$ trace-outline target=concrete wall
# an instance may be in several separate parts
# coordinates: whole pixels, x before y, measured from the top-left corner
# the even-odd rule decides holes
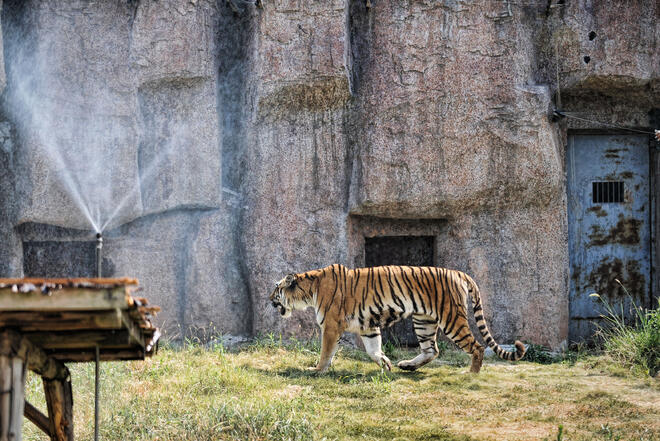
[[[587,2],[520,4],[497,2],[372,1],[373,9],[356,0],[271,0],[262,9],[240,2],[238,15],[223,1],[76,2],[69,0],[4,0],[1,25],[6,83],[0,118],[0,274],[22,276],[23,242],[93,240],[85,208],[92,219],[107,219],[105,266],[114,275],[138,276],[150,301],[164,307],[159,320],[172,336],[192,331],[243,334],[274,331],[306,336],[316,332],[311,313],[300,313],[284,323],[266,301],[273,282],[286,273],[338,263],[364,265],[364,237],[388,234],[435,235],[437,264],[470,272],[481,286],[491,331],[503,343],[519,338],[558,348],[567,337],[568,277],[564,159],[566,132],[576,125],[550,121],[559,79],[563,108],[588,112],[593,118],[644,128],[648,110],[658,104],[658,9],[652,2],[630,2],[624,7]],[[62,153],[62,161],[53,161],[53,151]],[[0,62],[0,90],[5,82]]]

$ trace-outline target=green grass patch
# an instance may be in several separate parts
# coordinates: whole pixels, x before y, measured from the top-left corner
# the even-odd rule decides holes
[[[627,322],[623,309],[617,310],[605,299],[596,294],[590,295],[599,300],[605,307],[607,314],[602,316],[605,320],[605,325],[599,327],[598,334],[605,352],[622,366],[642,372],[652,377],[656,376],[660,370],[660,298],[658,308],[650,310],[638,307],[626,289],[621,285],[631,304],[631,311],[634,318],[633,322]]]
[[[360,350],[344,347],[339,350],[333,367],[324,375],[306,370],[318,361],[319,341],[280,340],[279,336],[267,335],[233,351],[228,351],[220,344],[204,345],[189,341],[181,345],[165,345],[156,356],[143,362],[102,362],[101,405],[101,440],[289,440],[497,440],[556,439],[561,424],[564,439],[660,439],[660,387],[655,379],[636,376],[629,372],[614,377],[605,367],[612,362],[605,356],[582,357],[571,363],[539,364],[525,361],[510,363],[488,359],[479,375],[468,373],[469,356],[446,348],[440,359],[415,372],[383,371]],[[92,364],[71,364],[76,439],[92,439],[94,371]],[[29,375],[27,385],[28,400],[44,411],[43,387],[39,378]],[[24,440],[48,440],[26,420]],[[390,348],[393,361],[413,357],[415,353],[402,348]]]

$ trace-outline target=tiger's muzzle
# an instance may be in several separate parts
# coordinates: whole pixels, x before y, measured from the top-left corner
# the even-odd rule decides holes
[[[279,310],[280,315],[285,317],[287,309],[281,301],[282,294],[278,286],[276,285],[275,289],[269,297],[269,299],[271,302],[272,306]]]
[[[284,316],[286,313],[286,308],[280,303],[274,300],[272,302],[273,307],[277,308],[282,316]]]

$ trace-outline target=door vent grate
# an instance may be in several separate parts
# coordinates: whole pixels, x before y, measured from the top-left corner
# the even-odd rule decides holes
[[[607,203],[624,203],[624,181],[618,181],[616,182],[608,181],[606,182],[592,182],[592,199],[594,204]]]

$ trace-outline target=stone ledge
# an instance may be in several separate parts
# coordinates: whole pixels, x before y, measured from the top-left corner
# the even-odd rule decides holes
[[[334,109],[344,106],[351,98],[349,81],[347,77],[328,77],[311,80],[305,83],[297,82],[276,84],[270,92],[263,93],[258,104],[258,113],[261,118],[279,119],[285,114],[304,112],[314,112]]]

